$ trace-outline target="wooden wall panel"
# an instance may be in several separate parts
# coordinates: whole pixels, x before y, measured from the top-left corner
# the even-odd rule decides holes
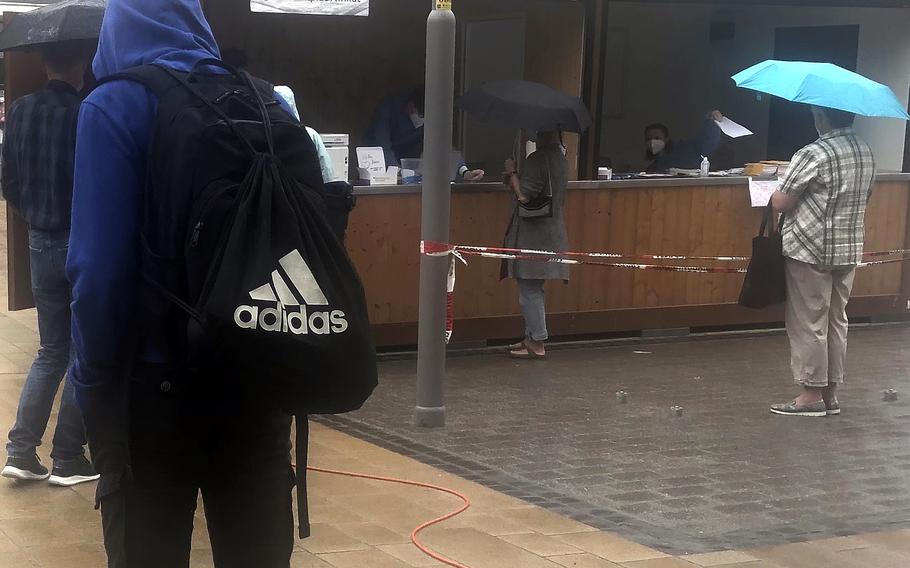
[[[867,251],[881,251],[906,248],[895,244],[904,241],[907,230],[907,212],[910,205],[910,195],[906,190],[906,185],[898,182],[879,183],[869,204],[866,215],[866,236],[865,247]],[[862,268],[858,273],[855,285],[854,295],[899,295],[903,267],[900,263]]]
[[[11,208],[7,206],[7,243],[8,277],[8,309],[13,310],[21,310],[34,307],[34,301],[32,296],[30,270],[30,255],[28,245],[28,227],[24,220]],[[47,81],[43,65],[37,54],[20,52],[6,52],[5,57],[5,103],[8,111],[10,107],[16,100],[41,88]],[[8,23],[15,15],[6,12],[4,19]]]
[[[750,207],[747,190],[743,185],[677,187],[666,185],[642,188],[571,190],[567,202],[566,217],[571,250],[706,256],[725,255],[748,256],[761,218],[761,210]],[[419,259],[419,194],[362,196],[352,216],[348,246],[364,280],[374,324],[411,324],[417,320]],[[568,316],[654,308],[678,314],[678,308],[717,307],[736,304],[743,276],[735,274],[698,274],[659,272],[577,265],[571,269],[571,283],[548,282],[548,313]],[[468,266],[458,265],[456,295],[456,317],[462,320],[514,317],[520,314],[514,282],[500,280],[500,262],[468,256]],[[453,193],[452,212],[452,243],[496,246],[501,243],[511,213],[512,201],[507,191]],[[878,183],[867,213],[867,250],[904,249],[908,232],[907,213],[910,206],[910,184],[903,182]],[[860,269],[854,297],[900,297],[903,265],[895,264]],[[651,313],[648,325],[660,324],[660,318]],[[635,317],[625,315],[624,325],[635,325]],[[741,316],[748,320],[751,313],[742,312]]]

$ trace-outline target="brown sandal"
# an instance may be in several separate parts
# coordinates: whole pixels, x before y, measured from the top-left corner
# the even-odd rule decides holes
[[[546,352],[539,354],[531,349],[526,340],[525,340],[519,349],[510,350],[509,356],[514,359],[531,360],[545,360],[547,357]]]

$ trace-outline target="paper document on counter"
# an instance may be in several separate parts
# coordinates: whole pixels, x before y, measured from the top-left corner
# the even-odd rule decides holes
[[[731,120],[725,116],[720,121],[715,121],[724,134],[732,138],[738,138],[755,134],[753,132],[741,125]]]
[[[780,189],[782,185],[782,181],[778,180],[762,181],[756,181],[749,177],[749,188],[751,199],[751,203],[752,207],[763,207],[767,206],[774,192]]]
[[[382,175],[386,173],[386,165],[383,148],[379,147],[357,147],[356,152],[358,159],[358,166],[368,171],[372,174]]]
[[[325,16],[369,16],[370,0],[250,0],[251,12],[291,13],[320,15]]]

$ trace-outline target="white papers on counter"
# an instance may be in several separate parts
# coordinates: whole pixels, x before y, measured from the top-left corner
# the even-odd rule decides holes
[[[715,121],[723,133],[732,138],[738,138],[746,136],[753,135],[753,132],[741,125],[724,116],[721,120]]]
[[[396,166],[386,167],[384,152],[382,147],[358,147],[356,150],[358,161],[358,165],[359,177],[377,185],[394,185],[398,183],[398,176],[399,168]]]
[[[773,194],[782,187],[782,181],[778,180],[762,181],[757,181],[749,177],[749,188],[751,199],[751,203],[752,207],[763,207],[767,206]]]
[[[323,16],[369,16],[370,0],[250,0],[251,10],[255,12],[311,14]]]
[[[376,174],[383,175],[386,171],[386,165],[383,148],[381,147],[356,147],[359,168],[366,170],[371,174]]]

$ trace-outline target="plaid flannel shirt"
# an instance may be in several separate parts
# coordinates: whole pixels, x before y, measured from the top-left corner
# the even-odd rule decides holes
[[[813,265],[831,266],[857,265],[863,260],[864,216],[874,181],[875,165],[871,149],[867,143],[858,137],[852,128],[843,128],[827,133],[795,154],[781,188],[783,193],[797,197],[798,201],[794,210],[787,214],[782,234],[784,256]]]
[[[7,117],[5,140],[2,149],[2,192],[4,197],[32,228],[52,232],[69,231],[70,225],[77,121],[81,100],[75,88],[61,81],[50,81],[45,88],[18,100],[12,106]]]

